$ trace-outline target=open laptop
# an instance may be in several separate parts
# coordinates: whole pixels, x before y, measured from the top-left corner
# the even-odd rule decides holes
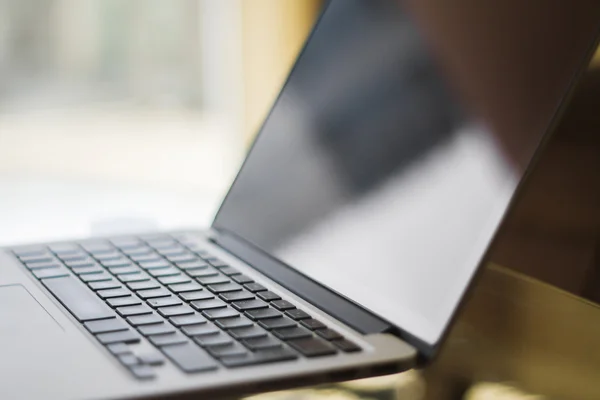
[[[0,252],[0,399],[100,399],[186,397],[209,398],[399,372],[431,360],[439,348],[450,323],[542,141],[555,122],[565,98],[591,56],[596,42],[600,5],[595,2],[499,1],[433,1],[334,0],[328,3],[210,229],[79,240],[9,247]]]

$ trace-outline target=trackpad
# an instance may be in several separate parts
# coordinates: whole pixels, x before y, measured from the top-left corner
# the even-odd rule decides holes
[[[14,337],[35,334],[47,334],[51,332],[63,331],[62,328],[51,316],[22,285],[9,285],[7,286],[0,286],[0,338]]]

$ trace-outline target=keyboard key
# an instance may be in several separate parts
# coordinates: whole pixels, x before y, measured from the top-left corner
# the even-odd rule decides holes
[[[48,245],[49,250],[57,255],[62,256],[66,256],[74,254],[87,254],[78,244],[72,243],[66,243],[62,244]]]
[[[159,347],[163,346],[167,346],[189,342],[189,339],[180,333],[176,332],[174,333],[152,336],[148,337],[148,338],[152,344]]]
[[[236,275],[231,277],[232,280],[239,284],[243,284],[252,283],[254,282],[253,279],[245,275]]]
[[[122,248],[121,251],[125,254],[129,256],[133,256],[137,255],[148,254],[153,253],[153,250],[151,248],[141,245],[143,246],[128,248]]]
[[[265,291],[267,292],[261,292],[257,293],[257,297],[258,297],[263,300],[268,302],[276,300],[280,300],[281,298],[280,296],[270,291]]]
[[[157,280],[164,285],[178,284],[191,282],[191,278],[186,275],[182,274],[178,276],[175,276],[159,277]]]
[[[150,247],[160,248],[169,247],[177,244],[176,240],[166,234],[159,233],[153,234],[143,235],[140,239],[146,242]]]
[[[139,262],[139,266],[144,269],[146,270],[161,269],[170,267],[170,264],[166,261],[161,259],[159,260],[153,261]]]
[[[61,278],[44,279],[42,282],[47,289],[59,300],[62,305],[66,308],[81,322],[99,319],[111,318],[115,316],[114,312],[90,290],[72,277],[59,277]]]
[[[360,347],[354,343],[346,339],[343,339],[339,340],[333,340],[332,343],[344,352],[349,352],[347,353],[361,351]]]
[[[139,364],[139,360],[138,359],[135,355],[131,354],[123,354],[118,356],[117,355],[118,360],[124,365],[128,367],[131,367]]]
[[[204,324],[185,326],[181,328],[183,333],[189,336],[195,336],[212,335],[220,332],[218,328],[211,324],[207,323],[202,323]]]
[[[139,360],[138,359],[135,355],[130,353],[131,354],[124,354],[120,355],[117,357],[120,362],[124,365],[127,366],[131,366],[139,364]]]
[[[114,280],[107,281],[91,282],[87,285],[93,290],[99,290],[114,289],[121,288],[122,286],[119,282],[113,279]]]
[[[234,341],[226,334],[222,332],[217,332],[219,333],[211,335],[195,336],[193,339],[196,343],[203,347],[205,347],[233,345]]]
[[[218,368],[216,361],[202,349],[196,345],[190,342],[180,345],[165,346],[161,349],[165,355],[185,372],[190,373],[214,370]]]
[[[164,317],[168,317],[177,316],[183,315],[194,314],[194,312],[192,308],[186,305],[181,305],[179,306],[175,306],[165,307],[158,309],[158,313]]]
[[[209,267],[209,264],[205,262],[198,260],[194,261],[186,262],[177,262],[175,263],[180,269],[188,271],[189,270],[204,269]]]
[[[65,243],[67,244],[50,245],[49,247],[50,251],[56,255],[61,258],[70,258],[74,256],[82,256],[89,257],[88,253],[82,248],[77,244],[73,243]]]
[[[74,260],[70,261],[69,260],[65,261],[64,262],[65,265],[70,268],[78,268],[96,265],[95,261],[89,257],[84,259],[78,258]]]
[[[228,283],[224,284],[208,285],[207,289],[216,294],[224,293],[229,292],[241,291],[242,287],[239,285],[235,283]]]
[[[178,327],[192,325],[205,323],[206,319],[202,315],[198,314],[193,314],[191,315],[177,316],[169,318],[170,322],[174,325]]]
[[[289,345],[307,357],[316,357],[337,354],[336,348],[331,345],[323,340],[315,337],[310,338],[298,339],[288,341]]]
[[[157,249],[162,248],[166,248],[178,245],[177,241],[169,235],[160,233],[162,234],[143,235],[140,239],[146,242],[150,246]]]
[[[102,266],[107,269],[111,272],[127,268],[137,268],[133,263],[126,258],[121,256],[120,258],[116,258],[108,260],[101,260],[99,261]]]
[[[176,297],[171,295],[170,297],[164,297],[152,299],[147,300],[147,302],[150,306],[154,308],[165,307],[171,306],[182,305],[183,303],[180,299]]]
[[[140,273],[140,269],[136,266],[129,266],[125,267],[122,267],[110,269],[110,272],[115,275],[125,275],[138,274]]]
[[[188,301],[200,300],[213,299],[215,296],[211,293],[207,291],[201,290],[202,291],[187,292],[181,293],[179,296],[184,300],[190,302]]]
[[[180,293],[187,292],[198,291],[203,289],[202,286],[197,283],[193,282],[189,283],[177,284],[169,285],[168,288],[175,293]]]
[[[75,252],[80,252],[82,251],[80,247],[76,244],[74,243],[56,243],[58,244],[49,245],[48,248],[53,252],[59,254],[67,254]]]
[[[66,263],[66,262],[87,261],[93,262],[87,253],[81,252],[77,252],[79,253],[65,254],[61,254],[57,255],[62,261]]]
[[[138,282],[142,282],[150,280],[150,278],[147,274],[139,272],[133,274],[119,275],[118,278],[121,282],[126,283]]]
[[[274,309],[270,308],[267,309],[251,310],[245,312],[245,315],[249,317],[250,319],[255,320],[260,320],[280,317],[282,314],[278,311]]]
[[[123,321],[119,319],[113,318],[109,319],[92,321],[85,322],[84,325],[87,330],[94,334],[102,333],[119,331],[124,330],[128,330],[129,326]]]
[[[200,311],[208,310],[209,309],[222,308],[227,306],[227,304],[221,300],[217,299],[209,299],[207,300],[200,300],[191,302],[191,306],[197,310]]]
[[[80,279],[85,282],[92,282],[105,281],[113,279],[112,276],[105,272],[102,273],[86,275],[82,275],[81,274]]]
[[[113,252],[115,248],[107,242],[100,240],[87,240],[84,242],[80,243],[81,247],[90,253],[95,254],[100,254],[106,252]]]
[[[159,289],[155,289],[141,290],[137,291],[137,294],[140,298],[145,299],[149,299],[163,297],[167,297],[172,296],[171,292],[164,288],[157,288]]]
[[[308,337],[312,337],[312,333],[308,330],[302,327],[294,327],[292,328],[288,328],[276,329],[272,331],[275,336],[282,340],[289,340],[303,338]]]
[[[167,258],[168,259],[171,257],[183,255],[188,254],[187,250],[181,246],[177,245],[175,246],[167,247],[160,249],[156,251],[162,256]]]
[[[232,342],[232,343],[228,345],[216,346],[209,347],[206,349],[212,356],[216,358],[220,358],[230,356],[239,356],[246,355],[249,351],[241,345],[237,343]]]
[[[105,333],[99,334],[95,337],[103,344],[122,343],[138,343],[140,340],[140,336],[136,333],[130,329],[130,330],[124,331]]]
[[[220,328],[225,330],[239,328],[249,327],[254,325],[254,323],[248,319],[242,316],[231,318],[227,318],[215,321],[215,325],[216,325]]]
[[[269,304],[275,308],[279,310],[283,311],[296,308],[293,304],[285,300],[275,300],[277,301],[273,301]]]
[[[128,259],[124,258],[118,258],[120,259],[108,260],[102,261],[101,264],[106,268],[110,269],[115,268],[125,267],[133,265]]]
[[[262,328],[255,326],[244,328],[238,328],[229,330],[228,332],[231,336],[237,340],[242,340],[247,339],[267,336],[267,333]]]
[[[202,312],[202,315],[211,320],[228,318],[239,317],[239,312],[233,309],[229,308],[217,308],[219,309],[206,310]]]
[[[43,256],[47,254],[47,250],[43,247],[39,246],[26,246],[24,247],[23,247],[12,249],[13,253],[19,257],[38,256]]]
[[[77,275],[94,274],[103,273],[104,269],[96,265],[92,265],[90,266],[86,266],[77,268],[73,268],[72,271]]]
[[[116,249],[115,248],[111,246],[106,248],[101,251],[88,251],[95,259],[100,260],[110,260],[114,259],[123,258],[122,254]]]
[[[244,287],[249,291],[254,293],[267,290],[265,287],[260,284],[256,283],[249,283],[244,285]]]
[[[201,245],[192,245],[188,244],[187,247],[195,253],[195,254],[204,259],[204,258],[208,258],[210,255],[210,253],[206,250],[201,247]]]
[[[28,263],[24,265],[30,270],[35,270],[47,268],[56,268],[61,267],[59,263],[55,261],[52,261],[48,262],[38,262]]]
[[[142,263],[152,262],[165,261],[158,254],[151,252],[153,253],[138,254],[134,254],[130,255],[130,258],[139,264],[143,268]],[[144,268],[147,269],[149,268]]]
[[[176,332],[175,328],[169,324],[164,322],[156,324],[148,325],[143,325],[138,327],[138,331],[144,336],[157,335],[172,333]]]
[[[215,269],[211,267],[212,268],[187,270],[186,273],[190,276],[196,278],[206,278],[218,276],[220,275],[218,271]]]
[[[237,275],[241,274],[238,270],[230,266],[228,266],[220,269],[220,272],[225,275],[228,276]]]
[[[205,285],[211,285],[229,283],[230,279],[222,275],[216,275],[218,276],[200,277],[196,278],[196,279],[200,284]]]
[[[263,300],[253,299],[254,300],[237,301],[232,303],[232,305],[235,309],[239,311],[243,311],[259,309],[268,308],[268,304],[262,301]]]
[[[170,262],[175,263],[180,263],[196,261],[197,257],[192,254],[189,253],[185,254],[180,254],[168,256],[166,257]]]
[[[107,346],[108,350],[113,354],[116,355],[130,353],[131,351],[129,347],[129,346],[124,343],[115,343]]]
[[[129,306],[142,304],[141,300],[133,296],[129,296],[125,297],[121,297],[108,299],[106,302],[113,308],[125,306]]]
[[[217,268],[223,268],[229,266],[228,264],[219,259],[215,257],[211,257],[209,258],[205,258],[205,261],[210,262],[208,263]]]
[[[276,348],[282,347],[282,343],[278,340],[269,335],[264,336],[255,338],[250,338],[242,341],[243,345],[253,351]]]
[[[47,278],[57,278],[68,277],[69,275],[66,269],[62,268],[55,268],[47,269],[49,268],[45,269],[41,269],[33,271],[32,272],[35,277],[39,279],[44,280]]]
[[[296,320],[308,319],[312,317],[307,313],[302,310],[296,309],[286,310],[285,314],[295,320]]]
[[[127,318],[126,317],[127,322],[134,326],[146,325],[158,323],[164,321],[161,317],[156,314],[151,314],[141,315],[135,316],[131,316]]]
[[[24,256],[18,258],[25,264],[36,263],[49,263],[55,261],[53,257],[47,254],[48,255],[40,256]]]
[[[219,297],[224,300],[228,302],[237,301],[251,300],[255,298],[254,294],[251,293],[243,290],[243,291],[224,293],[220,294]]]
[[[198,245],[197,241],[201,240],[201,236],[195,233],[185,232],[186,233],[181,233],[173,234],[172,237],[173,237],[178,241],[187,247],[192,246],[196,246]]]
[[[128,290],[124,288],[118,288],[116,289],[112,289],[100,290],[96,292],[102,299],[106,299],[118,297],[123,297],[130,296],[131,292]]]
[[[267,319],[259,321],[259,325],[265,329],[269,330],[273,329],[277,329],[293,327],[297,326],[296,322],[286,317],[281,317],[279,318]]]
[[[164,358],[160,353],[154,352],[150,352],[152,353],[145,353],[138,355],[138,356],[140,363],[155,366],[164,364]]]
[[[85,251],[82,252],[87,253],[93,257],[99,259],[109,259],[120,256],[120,254],[117,249],[109,245],[103,245],[93,249],[83,246]]]
[[[143,290],[160,288],[160,286],[157,281],[151,280],[146,280],[148,281],[134,282],[130,282],[126,284],[129,289],[137,291],[139,290]]]
[[[263,364],[273,362],[277,362],[297,359],[299,357],[290,350],[282,347],[283,348],[276,348],[263,350],[242,356],[221,357],[221,362],[226,366],[230,368],[241,367],[245,366]]]
[[[311,318],[309,319],[305,319],[300,321],[302,326],[303,326],[311,330],[322,329],[326,328],[325,324],[315,319]]]
[[[343,338],[342,335],[335,331],[331,329],[327,328],[323,329],[319,329],[314,332],[317,333],[317,334],[327,340],[332,340],[339,339]]]
[[[155,277],[177,276],[181,274],[181,272],[177,269],[172,267],[170,268],[152,269],[147,271],[149,274]]]
[[[138,239],[134,237],[124,237],[120,238],[114,238],[109,240],[112,245],[118,248],[122,249],[131,248],[135,248],[143,245],[143,243]]]
[[[149,380],[155,378],[155,372],[153,368],[145,364],[140,364],[132,366],[129,369],[136,378],[143,380]]]
[[[102,273],[106,270],[97,265],[86,265],[80,267],[72,268],[72,272],[76,274],[77,275],[94,274],[98,273]]]
[[[105,261],[119,260],[123,260],[124,258],[122,254],[120,252],[116,251],[112,251],[112,252],[93,254],[93,257],[100,262]]]
[[[139,315],[148,314],[152,313],[152,309],[143,303],[142,305],[120,307],[116,309],[117,313],[123,317]]]

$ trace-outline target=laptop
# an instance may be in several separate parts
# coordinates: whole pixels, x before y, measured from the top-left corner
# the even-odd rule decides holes
[[[448,328],[523,180],[595,48],[600,10],[597,2],[493,1],[433,1],[335,0],[328,2],[210,228],[11,246],[0,250],[0,399],[87,399],[214,398],[393,373],[424,365],[438,352]]]

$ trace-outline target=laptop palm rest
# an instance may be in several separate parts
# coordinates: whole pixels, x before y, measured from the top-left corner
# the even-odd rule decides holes
[[[16,338],[22,338],[23,336],[36,335],[63,332],[62,328],[42,306],[35,299],[23,285],[14,285],[0,286],[0,337],[3,343],[12,343],[4,339]]]

